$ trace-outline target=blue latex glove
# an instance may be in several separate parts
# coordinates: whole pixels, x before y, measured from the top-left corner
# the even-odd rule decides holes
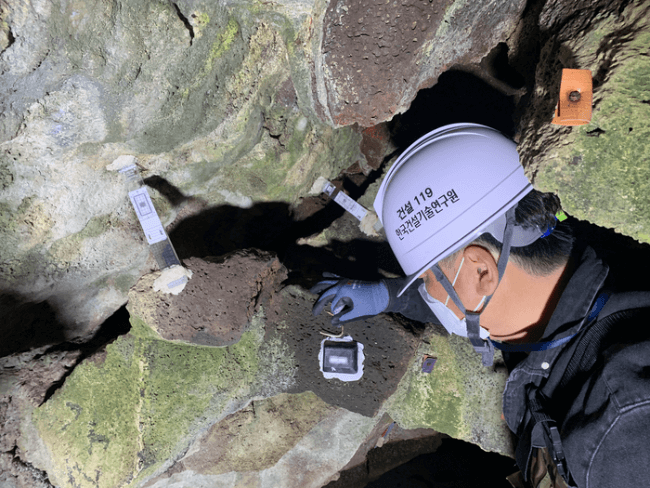
[[[310,291],[317,294],[322,293],[313,308],[313,315],[318,316],[331,301],[331,310],[334,315],[331,323],[337,327],[343,323],[374,316],[382,312],[389,306],[389,291],[383,282],[371,282],[351,280],[328,273],[324,273],[323,276],[332,279],[319,282]]]

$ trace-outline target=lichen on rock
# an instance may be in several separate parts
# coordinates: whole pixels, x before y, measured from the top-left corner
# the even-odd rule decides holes
[[[537,90],[530,116],[523,121],[526,127],[521,143],[522,158],[538,189],[557,193],[568,213],[574,216],[620,232],[643,242],[650,242],[650,140],[650,55],[650,5],[642,4],[627,4],[620,16],[610,15],[597,16],[589,28],[580,32],[570,23],[544,47],[537,73]],[[569,128],[549,125],[562,67],[591,70],[594,80],[594,105],[591,123],[585,126]]]
[[[514,451],[508,427],[501,418],[501,396],[507,376],[504,364],[497,358],[497,367],[484,369],[478,356],[466,339],[454,335],[446,337],[432,333],[411,359],[411,363],[396,392],[387,403],[386,412],[397,422],[407,429],[428,428],[479,445],[485,450],[512,456]],[[424,355],[434,356],[437,360],[432,373],[426,374],[421,371]]]
[[[137,317],[132,317],[132,332],[106,347],[106,354],[86,361],[77,367],[60,391],[34,414],[35,422],[51,456],[50,476],[58,486],[91,486],[108,487],[123,486],[152,475],[167,462],[183,453],[194,436],[252,394],[251,387],[255,379],[266,374],[259,369],[258,351],[263,337],[261,320],[253,320],[252,329],[244,333],[238,343],[224,348],[184,345],[157,339],[151,329]]]
[[[265,308],[284,275],[277,259],[264,253],[239,252],[212,263],[200,260],[188,261],[195,275],[181,295],[170,297],[175,300],[185,298],[184,304],[179,302],[180,321],[168,321],[157,305],[168,309],[170,296],[154,292],[152,285],[156,275],[144,277],[131,292],[130,314],[131,330],[79,365],[53,397],[34,412],[34,420],[48,453],[45,467],[58,486],[83,486],[115,487],[137,484],[163,471],[183,456],[199,434],[215,423],[245,406],[251,399],[276,395],[292,386],[296,366],[292,351],[277,338],[265,341]],[[223,288],[222,318],[208,313],[206,325],[217,318],[223,324],[237,321],[238,335],[206,347],[203,335],[199,340],[180,342],[184,327],[196,333],[195,322],[205,311],[193,308],[191,296],[201,289],[215,293],[214,302],[220,302],[216,288]],[[235,292],[242,300],[242,307],[229,310]],[[210,302],[210,297],[202,296],[203,306]],[[251,271],[242,276],[234,271]],[[172,325],[180,331],[177,338]]]
[[[241,472],[252,471],[259,471],[272,467],[314,427],[336,409],[322,401],[311,392],[307,392],[296,395],[283,394],[260,401],[253,401],[245,408],[227,417],[220,422],[212,426],[204,439],[192,448],[192,453],[185,456],[182,461],[184,468],[202,474],[216,475],[233,471]]]

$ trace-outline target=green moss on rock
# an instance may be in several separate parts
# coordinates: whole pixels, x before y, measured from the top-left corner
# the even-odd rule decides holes
[[[464,390],[461,374],[454,354],[447,339],[432,335],[430,345],[423,345],[411,364],[407,373],[401,381],[397,391],[389,401],[387,411],[392,418],[405,428],[431,428],[439,432],[445,433],[455,438],[466,438],[469,434],[469,429],[463,425],[463,400]],[[421,374],[421,361],[424,354],[428,354],[437,358],[436,366],[431,374]]]
[[[263,339],[262,320],[258,318],[237,344],[222,348],[185,345],[162,340],[140,319],[131,317],[132,331],[106,347],[106,353],[86,361],[75,369],[62,388],[34,414],[35,423],[51,455],[54,468],[49,474],[58,487],[112,487],[132,485],[152,474],[166,461],[179,455],[198,432],[223,415],[229,404],[250,394],[251,386],[259,380],[259,349]]]
[[[144,449],[142,454],[146,465],[164,461],[179,452],[179,442],[189,432],[199,416],[208,410],[213,400],[220,408],[233,391],[237,391],[241,386],[250,384],[257,370],[257,352],[259,345],[259,339],[254,332],[245,332],[238,343],[228,348],[212,348],[188,347],[163,341],[156,341],[148,343],[144,352],[146,373],[146,377],[143,394],[145,399],[142,412]]]
[[[641,241],[650,242],[650,34],[650,24],[645,18],[645,29],[639,24],[633,34],[625,33],[610,20],[591,32],[576,49],[577,55],[584,60],[584,68],[590,68],[595,76],[603,57],[596,54],[601,50],[615,45],[616,62],[608,67],[607,75],[602,85],[595,90],[595,106],[590,124],[572,129],[551,148],[545,150],[535,182],[539,190],[557,192],[568,212],[578,218],[611,228]],[[637,14],[628,11],[625,16],[632,18]],[[593,66],[588,65],[593,60]]]
[[[212,45],[204,66],[203,71],[204,76],[211,72],[216,60],[223,56],[224,53],[230,49],[240,31],[239,23],[232,17],[230,17],[224,31],[219,34]],[[206,16],[208,14],[202,14]]]
[[[477,444],[486,450],[513,455],[510,431],[501,417],[502,409],[501,397],[507,377],[506,368],[486,368],[482,366],[480,356],[476,354],[466,338],[455,336],[445,337],[432,334],[415,355],[395,394],[386,402],[386,412],[401,426],[408,429],[430,428],[456,438]],[[433,371],[430,375],[421,372],[424,354],[438,358]],[[501,356],[497,354],[496,359],[498,364]]]
[[[92,217],[81,231],[57,240],[52,245],[50,249],[50,254],[55,262],[67,262],[75,260],[80,256],[82,249],[83,241],[89,238],[97,237],[101,235],[110,227],[111,215],[103,215]]]
[[[140,435],[137,411],[141,400],[140,391],[141,374],[140,365],[141,344],[134,338],[121,338],[117,344],[108,346],[105,360],[101,365],[89,361],[77,368],[67,380],[64,386],[51,400],[35,411],[34,418],[42,439],[50,450],[55,467],[49,474],[53,482],[59,486],[84,487],[88,486],[115,487],[124,485],[137,470]]]
[[[184,468],[203,474],[215,475],[233,471],[240,472],[261,471],[274,465],[306,435],[316,424],[337,409],[324,402],[311,391],[296,395],[282,394],[272,398],[253,402],[247,407],[227,417],[212,427],[193,455],[183,460]]]
[[[9,156],[4,154],[0,154],[0,190],[4,190],[13,184],[14,176],[11,170]]]

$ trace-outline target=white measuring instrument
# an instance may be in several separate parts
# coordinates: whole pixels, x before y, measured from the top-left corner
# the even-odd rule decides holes
[[[338,190],[330,181],[326,181],[322,191],[331,197],[335,202],[361,222],[368,212],[365,208],[343,192]]]
[[[136,165],[130,165],[118,170],[125,177],[129,190],[128,195],[147,240],[161,270],[176,265],[182,265],[169,238],[164,229],[147,189]]]

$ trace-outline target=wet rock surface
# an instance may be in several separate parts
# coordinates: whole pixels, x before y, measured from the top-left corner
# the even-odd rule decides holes
[[[345,325],[343,332],[362,344],[365,358],[362,377],[359,381],[347,382],[336,379],[325,379],[319,365],[318,356],[322,341],[328,339],[319,332],[338,334],[340,330],[330,325],[328,315],[324,313],[322,317],[312,317],[309,313],[317,296],[307,293],[297,287],[288,287],[275,296],[268,312],[268,319],[273,326],[266,330],[266,341],[279,340],[289,345],[295,353],[296,367],[295,385],[288,390],[294,393],[312,391],[326,402],[372,418],[386,400],[394,393],[424,333],[424,327],[412,324],[398,318],[383,315]]]

